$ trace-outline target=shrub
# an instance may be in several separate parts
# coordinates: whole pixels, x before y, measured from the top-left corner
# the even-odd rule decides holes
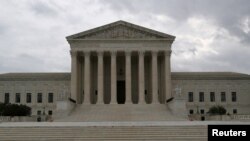
[[[225,115],[226,114],[226,110],[223,106],[217,105],[218,106],[214,106],[209,109],[208,113],[211,115]]]
[[[0,114],[3,116],[30,116],[31,114],[31,108],[25,105],[11,104],[0,103]]]

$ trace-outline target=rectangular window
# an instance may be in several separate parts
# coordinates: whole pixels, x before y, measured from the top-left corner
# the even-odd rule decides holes
[[[199,100],[200,102],[204,102],[204,92],[200,92],[199,95]]]
[[[49,103],[53,103],[53,93],[49,93],[48,96],[48,101]]]
[[[237,101],[236,92],[232,92],[232,102],[236,102]]]
[[[189,110],[189,114],[191,115],[195,112],[192,110],[193,109]]]
[[[50,111],[49,109],[48,114],[48,115],[52,115],[53,114],[51,109]]]
[[[16,103],[20,103],[21,97],[20,98],[20,93],[16,93],[15,100]]]
[[[237,109],[233,109],[233,114],[237,114]]]
[[[31,93],[27,93],[26,97],[26,101],[27,103],[31,103],[32,99]]]
[[[193,102],[193,92],[189,92],[188,95],[188,102]]]
[[[37,103],[42,103],[42,93],[38,93],[37,96]]]
[[[5,93],[5,96],[4,103],[6,103],[6,104],[10,102],[10,98],[9,93]]]
[[[211,102],[215,102],[215,92],[210,92],[210,100]]]
[[[205,112],[204,109],[201,109],[200,112],[202,114],[206,113]]]
[[[37,112],[37,115],[41,115],[41,111],[39,109]]]
[[[226,100],[226,93],[225,92],[221,92],[221,102],[225,102]]]

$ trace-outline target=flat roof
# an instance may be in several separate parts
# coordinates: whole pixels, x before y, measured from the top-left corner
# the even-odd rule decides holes
[[[172,80],[250,80],[250,75],[241,73],[231,72],[172,72],[171,75]],[[70,81],[70,72],[62,72],[58,73],[52,72],[54,73],[48,72],[38,73],[31,72],[33,73],[10,73],[0,74],[0,81]]]

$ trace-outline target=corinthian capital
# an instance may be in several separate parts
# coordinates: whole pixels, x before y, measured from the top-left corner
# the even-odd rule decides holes
[[[145,52],[144,50],[140,50],[142,51],[138,51],[139,56],[144,56]]]
[[[73,50],[70,50],[71,57],[72,56],[76,56],[77,55],[77,51]]]
[[[111,51],[110,54],[111,52],[111,56],[116,56],[117,52],[118,51]]]
[[[167,50],[165,52],[164,50],[164,55],[167,56],[171,56],[171,52],[173,51]]]

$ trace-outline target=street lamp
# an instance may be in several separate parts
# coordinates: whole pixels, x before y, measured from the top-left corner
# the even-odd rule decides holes
[[[43,108],[43,115],[45,115],[45,105]]]

